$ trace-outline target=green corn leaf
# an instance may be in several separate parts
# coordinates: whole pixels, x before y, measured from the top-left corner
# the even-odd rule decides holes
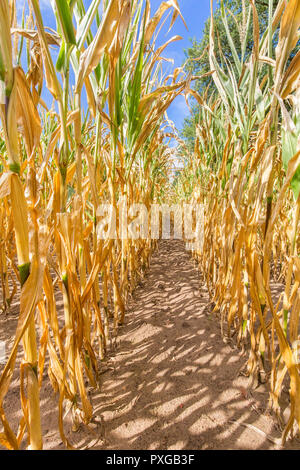
[[[64,42],[62,42],[59,52],[59,53],[56,64],[56,68],[58,71],[62,71],[63,68],[65,63],[66,53],[66,46],[65,48],[66,43]]]
[[[222,0],[221,3],[221,10],[222,20],[224,25],[227,38],[232,54],[237,70],[238,74],[240,75],[242,70],[242,66],[235,46],[231,35],[230,32],[227,19],[227,16],[225,12],[224,1]]]
[[[289,123],[287,122],[288,120],[287,111],[285,111],[285,124],[282,129],[282,157],[284,168],[287,169],[290,159],[297,153],[298,149],[298,140],[300,133],[300,115],[296,115],[292,121],[291,117]],[[300,165],[295,173],[293,178],[291,182],[291,186],[294,196],[295,200],[297,200],[300,193]],[[281,109],[284,105],[281,101]]]
[[[89,34],[91,26],[97,13],[99,12],[99,6],[100,0],[95,0],[91,2],[91,3],[88,10],[85,15],[84,15],[80,21],[77,31],[76,36],[76,42],[79,50],[81,50],[83,46],[88,34]]]
[[[67,1],[68,0],[55,0],[55,4],[57,9],[57,18],[60,24],[62,30],[62,34],[65,42],[68,44],[76,45],[76,41],[73,24],[72,19],[72,14],[71,9]]]

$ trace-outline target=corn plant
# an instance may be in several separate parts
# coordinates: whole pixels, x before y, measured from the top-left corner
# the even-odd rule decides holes
[[[189,80],[179,68],[170,77],[163,74],[162,55],[167,46],[180,38],[175,36],[158,48],[155,44],[161,23],[167,21],[171,12],[171,27],[180,13],[177,0],[163,2],[155,14],[151,16],[150,1],[124,0],[93,0],[86,11],[83,1],[53,0],[51,4],[56,22],[56,30],[47,28],[38,0],[31,0],[23,13],[21,26],[16,21],[16,1],[1,0],[0,78],[5,84],[5,102],[1,107],[1,142],[0,219],[4,228],[1,234],[0,257],[3,308],[8,312],[11,299],[16,293],[7,282],[8,276],[21,286],[19,319],[14,343],[0,379],[0,415],[3,428],[0,434],[0,443],[8,448],[19,449],[26,435],[29,449],[42,449],[42,437],[39,394],[45,366],[54,391],[58,394],[58,426],[62,440],[69,449],[73,447],[65,432],[64,417],[70,411],[74,430],[82,423],[87,425],[94,417],[86,386],[98,387],[101,364],[124,319],[128,297],[147,267],[156,242],[149,238],[129,240],[121,236],[101,239],[97,230],[100,222],[99,208],[104,204],[128,207],[135,202],[148,206],[160,196],[160,186],[167,180],[168,164],[167,133],[164,129],[165,112],[174,99],[185,89]],[[22,417],[17,433],[12,429],[5,411],[5,400],[14,370],[18,367],[17,348],[22,340],[24,351],[20,372]],[[50,108],[41,96],[44,86],[52,96],[53,102]],[[58,299],[62,299],[63,309],[58,308]],[[88,105],[83,105],[83,95]]]
[[[273,12],[273,2],[269,1],[269,24],[266,31],[260,31],[255,2],[251,0],[247,11],[246,2],[242,4],[244,20],[253,16],[253,30],[250,32],[250,20],[240,26],[240,50],[245,51],[247,37],[252,37],[253,49],[250,58],[238,54],[227,23],[227,13],[221,0],[223,24],[232,53],[232,65],[223,56],[221,65],[214,56],[218,39],[214,33],[214,20],[212,12],[209,51],[210,68],[217,92],[212,94],[207,91],[201,96],[192,89],[187,93],[196,99],[200,107],[199,121],[196,127],[195,151],[192,155],[185,152],[189,167],[179,180],[181,186],[190,185],[191,191],[185,191],[185,199],[204,204],[205,212],[204,243],[202,252],[195,250],[193,254],[200,263],[214,306],[213,312],[219,312],[222,332],[228,339],[236,335],[236,342],[245,349],[249,345],[250,352],[246,372],[250,378],[250,385],[270,381],[270,405],[276,412],[283,427],[283,443],[294,430],[294,424],[300,426],[300,402],[299,359],[296,351],[299,338],[299,206],[300,202],[299,107],[299,47],[295,49],[299,38],[300,6],[299,1],[280,2]],[[288,378],[290,387],[290,416],[287,423],[282,422],[279,400],[284,380]],[[275,298],[273,286],[276,279],[281,281],[281,292],[279,299]],[[275,33],[279,30],[279,39],[274,49]]]

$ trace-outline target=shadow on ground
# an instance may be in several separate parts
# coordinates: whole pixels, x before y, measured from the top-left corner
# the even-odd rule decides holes
[[[89,391],[94,410],[96,420],[88,426],[81,425],[76,434],[68,430],[70,417],[66,418],[67,437],[76,447],[98,449],[193,449],[275,449],[279,447],[270,440],[280,437],[280,433],[272,416],[266,412],[268,393],[267,386],[262,385],[249,396],[245,393],[248,379],[239,374],[248,356],[242,356],[240,351],[222,341],[218,319],[212,315],[207,291],[201,281],[199,273],[184,248],[183,242],[176,240],[165,240],[160,242],[159,251],[154,254],[149,272],[136,290],[130,302],[125,325],[120,330],[115,350],[109,352],[109,359],[101,365],[100,389]],[[41,392],[42,423],[45,449],[64,449],[58,431],[57,401],[58,397],[54,395],[45,370],[45,378]],[[6,399],[5,408],[10,420],[16,427],[20,414],[18,374],[17,371]],[[15,329],[15,319],[6,318],[5,327]],[[286,448],[300,449],[299,441],[288,442]],[[237,421],[255,426],[256,430],[241,426]],[[263,431],[262,436],[257,430]]]
[[[182,242],[177,240],[160,241],[159,251],[153,256],[150,271],[135,292],[129,306],[126,325],[120,331],[116,352],[103,366],[100,393],[91,393],[97,424],[92,424],[89,430],[84,426],[70,437],[78,446],[99,449],[271,449],[278,448],[269,438],[279,438],[280,434],[273,419],[266,411],[268,392],[267,387],[262,385],[249,398],[245,395],[248,379],[238,374],[245,364],[246,356],[242,356],[240,351],[222,341],[218,321],[211,314],[207,291],[201,284],[199,273],[186,251]],[[237,421],[254,425],[266,434],[262,436],[256,431],[229,421]],[[58,447],[50,436],[45,443],[46,448]],[[299,443],[295,442],[287,448],[300,448]]]

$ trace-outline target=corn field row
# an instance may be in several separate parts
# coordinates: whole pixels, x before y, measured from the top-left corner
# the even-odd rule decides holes
[[[87,394],[85,380],[90,386],[97,387],[100,361],[105,357],[108,343],[117,335],[118,326],[123,323],[127,299],[148,264],[155,242],[150,240],[103,240],[97,236],[98,210],[100,204],[144,203],[147,207],[162,197],[162,189],[168,185],[169,150],[168,144],[173,132],[165,112],[172,101],[188,84],[181,68],[166,77],[162,71],[162,55],[168,44],[181,38],[174,36],[157,49],[155,45],[161,20],[166,21],[171,16],[171,27],[180,12],[176,0],[164,1],[154,15],[150,15],[150,2],[123,0],[93,0],[86,12],[83,1],[56,0],[52,3],[57,25],[56,31],[45,28],[38,0],[25,2],[21,27],[17,25],[16,1],[0,0],[0,77],[5,86],[5,103],[1,105],[1,173],[0,188],[2,310],[7,311],[20,284],[20,309],[16,334],[10,354],[0,379],[0,414],[3,430],[0,435],[0,444],[10,449],[19,449],[26,435],[29,449],[42,449],[42,439],[39,395],[45,364],[54,391],[58,392],[59,432],[66,447],[73,447],[65,436],[63,415],[67,409],[72,413],[74,430],[82,422],[86,424],[92,420],[93,410]],[[20,384],[22,416],[17,433],[13,431],[6,417],[4,403],[16,364],[19,343],[23,345],[23,357],[20,367]],[[49,110],[41,95],[44,86],[52,94],[53,104]],[[57,295],[63,299],[62,319],[57,308]],[[55,64],[53,52],[55,47],[59,51]],[[88,105],[82,106],[83,95]]]
[[[239,346],[250,350],[246,371],[252,385],[268,381],[270,388],[270,406],[277,414],[283,430],[283,441],[300,430],[300,379],[299,348],[300,330],[299,326],[300,306],[300,246],[299,227],[300,191],[300,51],[290,57],[299,39],[300,15],[300,1],[279,1],[277,8],[273,11],[273,2],[269,1],[269,24],[266,31],[259,31],[259,21],[254,0],[247,11],[243,1],[244,24],[239,25],[242,56],[238,55],[229,30],[224,8],[222,18],[234,60],[232,65],[223,56],[223,67],[217,62],[215,52],[219,42],[214,33],[214,19],[212,14],[209,50],[209,62],[217,92],[210,95],[208,88],[202,97],[194,91],[188,91],[198,102],[200,109],[194,154],[185,149],[187,167],[177,182],[177,194],[190,202],[203,204],[205,213],[204,242],[203,250],[192,253],[202,270],[214,307],[220,318],[222,333],[227,339],[234,338]],[[280,400],[284,380],[288,380],[290,401],[289,420],[284,426],[281,413]],[[253,37],[253,48],[250,60],[244,59],[247,37]],[[273,47],[274,36],[279,27],[279,38],[274,54]],[[249,30],[249,15],[253,15],[253,31]],[[274,295],[274,286],[279,290],[279,296]]]
[[[234,59],[234,66],[224,60],[222,68],[214,56],[218,39],[214,34],[213,13],[211,19],[211,38],[209,48],[210,74],[218,93],[200,95],[191,88],[192,77],[179,67],[166,77],[163,68],[165,47],[181,38],[175,35],[162,46],[155,47],[163,23],[169,21],[171,28],[180,12],[177,0],[166,0],[152,16],[149,0],[92,0],[87,11],[82,0],[55,0],[51,2],[56,21],[56,30],[46,28],[38,0],[25,2],[21,27],[17,22],[17,0],[0,0],[0,80],[4,83],[5,99],[1,105],[0,156],[0,245],[1,307],[5,316],[20,291],[20,304],[16,334],[0,379],[0,445],[10,449],[20,449],[26,441],[29,449],[42,449],[40,390],[45,367],[54,391],[58,394],[58,427],[63,444],[72,449],[64,428],[65,412],[72,413],[73,429],[92,420],[93,412],[86,385],[97,387],[101,364],[124,319],[128,298],[148,264],[157,241],[149,239],[100,239],[97,231],[100,204],[110,204],[116,208],[123,204],[141,203],[148,207],[174,196],[174,186],[179,200],[203,204],[205,209],[204,243],[202,252],[192,252],[203,273],[216,312],[220,314],[223,335],[235,338],[239,346],[250,349],[246,372],[254,382],[268,381],[270,386],[270,405],[280,418],[280,397],[284,380],[288,378],[290,387],[290,417],[283,431],[283,442],[300,428],[300,366],[294,349],[299,336],[300,293],[299,222],[300,198],[300,51],[290,60],[299,38],[300,4],[298,0],[280,1],[275,11],[269,1],[269,26],[265,32],[260,31],[254,0],[248,10],[242,1],[245,21],[240,27],[242,51],[250,34],[254,40],[250,61],[237,53],[223,13],[224,26]],[[193,97],[201,106],[194,153],[182,147],[186,165],[175,185],[170,183],[171,150],[169,143],[177,134],[165,111],[179,94]],[[5,399],[17,366],[19,367],[22,416],[17,430],[13,430],[5,413]],[[49,108],[41,96],[45,87],[52,96],[53,105]],[[273,286],[276,281],[282,291],[278,299],[274,298]],[[274,54],[273,39],[279,27],[279,40]],[[20,365],[17,356],[21,344],[23,349]],[[250,14],[253,18],[253,32],[249,27]],[[58,51],[55,63],[53,49]],[[64,308],[58,308],[60,298]]]

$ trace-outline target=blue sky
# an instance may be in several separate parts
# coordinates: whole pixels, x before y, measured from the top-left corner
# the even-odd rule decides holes
[[[176,35],[182,36],[183,40],[172,43],[166,50],[164,56],[174,59],[174,67],[180,67],[185,61],[184,49],[186,49],[190,46],[192,38],[201,39],[205,22],[210,15],[210,0],[178,0],[179,6],[186,23],[188,30],[185,27],[181,19],[178,17],[171,31],[168,36],[168,38]],[[178,96],[168,110],[168,115],[171,120],[173,120],[178,130],[182,128],[184,118],[189,115],[189,111],[183,96]],[[152,10],[156,10],[162,0],[151,0]],[[161,42],[163,43],[168,39],[163,32],[160,37]]]
[[[182,40],[172,43],[164,52],[164,56],[174,60],[174,66],[170,64],[166,65],[171,73],[172,67],[180,67],[185,60],[184,50],[190,46],[192,38],[201,39],[205,22],[210,14],[210,0],[178,0],[179,6],[188,28],[186,29],[180,17],[178,17],[171,31],[167,34],[169,25],[167,24],[162,30],[158,40],[157,47],[162,44],[175,35],[182,36]],[[183,97],[179,95],[168,110],[168,117],[175,122],[176,128],[181,130],[184,118],[190,113]],[[50,0],[40,0],[40,4],[42,12],[44,24],[55,29],[55,19],[51,7]],[[163,0],[151,0],[151,15],[152,17]],[[20,20],[24,3],[24,0],[17,0],[18,14]],[[49,92],[43,90],[43,97],[48,104],[51,105],[52,98]],[[85,6],[89,5],[89,0],[84,0]],[[59,51],[53,51],[54,57]]]

